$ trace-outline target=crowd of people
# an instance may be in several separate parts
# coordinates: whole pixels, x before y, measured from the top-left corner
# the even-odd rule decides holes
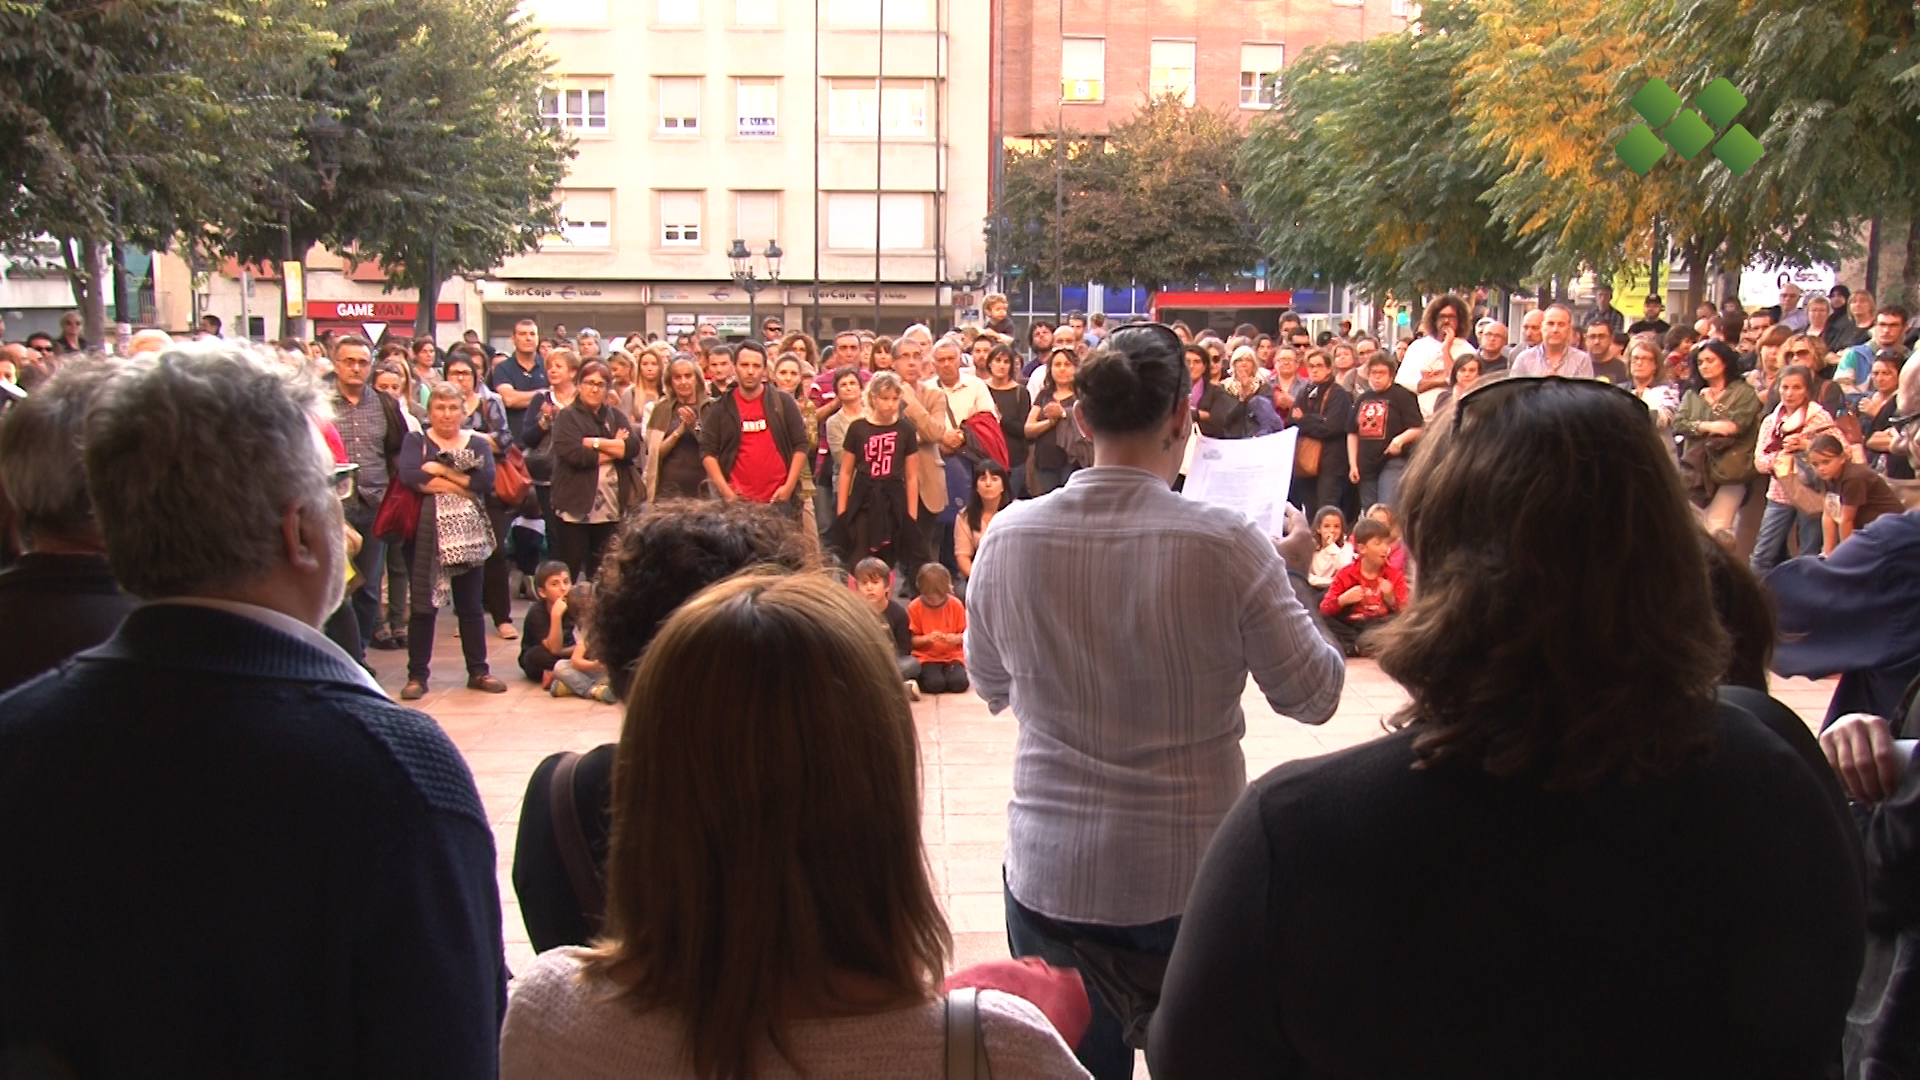
[[[1664,322],[1550,305],[1508,330],[1451,294],[1429,304],[1412,342],[1174,326],[1036,325],[1021,342],[993,297],[985,327],[743,341],[564,338],[523,322],[509,352],[345,337],[268,349],[157,340],[129,359],[28,357],[27,394],[0,414],[0,482],[17,551],[0,575],[0,692],[0,1049],[23,1076],[142,1072],[565,1076],[953,1075],[956,1042],[976,1042],[997,1077],[1131,1077],[1141,1048],[1155,1077],[1457,1073],[1875,1075],[1919,1057],[1920,991],[1900,957],[1920,925],[1920,787],[1897,740],[1920,734],[1907,684],[1920,670],[1920,524],[1889,487],[1914,462],[1905,311],[1846,303],[1866,343],[1837,328],[1832,304]],[[510,877],[539,959],[507,990],[492,834],[459,751],[410,701],[428,693],[437,611],[453,607],[471,690],[505,689],[487,664],[487,634],[517,640],[523,678],[625,709],[619,742],[542,761],[522,805]],[[911,702],[918,693],[975,693],[1019,724],[1003,871],[1009,961],[959,973],[920,837],[923,781]],[[1379,740],[1247,781],[1240,699],[1249,678],[1279,715],[1318,725],[1339,705],[1347,652],[1370,654],[1412,697]],[[1284,536],[1180,493],[1195,437],[1247,438],[1300,429]],[[1766,693],[1767,670],[1844,675],[1821,739]],[[406,683],[390,696],[365,668],[363,647],[407,649]]]

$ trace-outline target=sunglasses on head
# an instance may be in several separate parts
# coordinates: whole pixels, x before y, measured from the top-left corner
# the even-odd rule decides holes
[[[1512,376],[1478,384],[1456,398],[1453,404],[1451,432],[1458,433],[1469,405],[1482,412],[1521,392],[1534,393],[1547,386],[1565,387],[1619,395],[1633,402],[1651,422],[1653,413],[1626,387],[1591,379],[1546,375],[1542,376]]]

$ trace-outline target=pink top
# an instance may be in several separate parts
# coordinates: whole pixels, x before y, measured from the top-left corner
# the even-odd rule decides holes
[[[501,1080],[599,1080],[691,1078],[693,1073],[683,1056],[680,1025],[665,1011],[637,1012],[604,980],[582,978],[578,959],[584,950],[566,947],[543,953],[519,980],[509,1005],[501,1040]],[[798,1021],[791,1028],[791,1051],[813,1077],[849,1078],[942,1077],[946,1075],[944,1002],[934,1001],[921,1006],[861,1017]],[[1024,1000],[996,991],[980,991],[980,1017],[994,1080],[1045,1080],[1089,1077],[1039,1010]],[[784,1080],[798,1076],[784,1060],[770,1050],[759,1071],[764,1080]]]

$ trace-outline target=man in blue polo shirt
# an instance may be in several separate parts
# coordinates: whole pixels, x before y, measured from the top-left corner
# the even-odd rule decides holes
[[[510,431],[520,431],[525,412],[537,392],[548,388],[547,373],[539,355],[539,327],[533,319],[523,319],[516,324],[513,335],[514,353],[505,361],[494,366],[488,377],[488,383],[501,397],[505,406]]]

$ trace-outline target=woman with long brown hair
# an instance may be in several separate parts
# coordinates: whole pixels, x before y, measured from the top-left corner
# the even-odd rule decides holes
[[[1190,897],[1148,1043],[1155,1080],[1228,1076],[1820,1076],[1836,1055],[1862,961],[1866,913],[1858,841],[1808,760],[1754,716],[1716,696],[1732,650],[1713,601],[1700,531],[1645,405],[1624,390],[1581,379],[1525,378],[1491,382],[1455,402],[1408,473],[1400,509],[1421,588],[1392,625],[1376,632],[1381,668],[1410,693],[1388,737],[1325,758],[1283,766],[1252,784],[1217,832]]]
[[[706,383],[695,359],[682,355],[673,359],[666,370],[667,391],[654,408],[647,422],[647,486],[649,498],[655,500],[698,497],[706,480],[699,444],[699,427],[708,402]]]
[[[712,586],[670,617],[640,660],[615,761],[605,927],[596,948],[549,951],[520,979],[502,1035],[503,1080],[647,1076],[747,1080],[765,1076],[884,1077],[946,1075],[945,1010],[939,988],[952,945],[921,842],[918,737],[883,625],[852,591],[821,575],[747,575]],[[979,996],[979,1017],[993,1074],[998,1079],[1085,1076],[1043,1016],[1024,1001],[989,990]],[[754,657],[755,677],[739,678],[742,656]],[[819,693],[822,672],[832,673],[833,694]]]

